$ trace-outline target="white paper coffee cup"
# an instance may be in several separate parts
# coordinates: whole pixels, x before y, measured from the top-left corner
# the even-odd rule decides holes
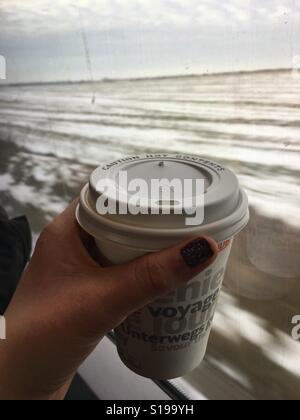
[[[219,244],[219,255],[210,267],[182,288],[136,312],[115,330],[118,350],[120,357],[129,368],[140,375],[157,379],[169,379],[181,376],[196,368],[204,358],[217,302],[234,237],[247,225],[249,218],[248,201],[245,192],[240,188],[238,180],[234,173],[218,164],[195,156],[158,154],[129,157],[100,167],[92,173],[89,184],[83,188],[77,212],[77,220],[84,230],[93,236],[102,255],[113,264],[123,264],[143,255],[172,246],[183,240],[203,235],[212,236]],[[199,179],[204,181],[204,222],[200,225],[186,226],[186,213],[178,214],[126,214],[100,215],[97,211],[97,201],[103,192],[99,191],[99,181],[105,178],[115,181],[121,171],[126,171],[130,179],[142,178],[149,182],[153,179],[178,179],[182,181],[189,179]],[[161,206],[167,206],[164,201]]]

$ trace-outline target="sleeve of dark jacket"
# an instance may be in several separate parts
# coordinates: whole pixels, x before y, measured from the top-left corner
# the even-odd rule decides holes
[[[30,257],[32,243],[31,236],[30,227],[26,217],[22,217],[11,220],[8,219],[3,211],[1,211],[0,226],[0,315],[3,315],[14,293],[26,264]]]

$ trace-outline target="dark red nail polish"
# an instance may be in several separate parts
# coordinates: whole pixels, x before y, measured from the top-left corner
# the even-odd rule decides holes
[[[212,250],[211,246],[207,240],[203,239],[198,239],[191,242],[181,250],[181,254],[185,262],[189,267],[194,268],[205,263],[214,255],[214,251]]]

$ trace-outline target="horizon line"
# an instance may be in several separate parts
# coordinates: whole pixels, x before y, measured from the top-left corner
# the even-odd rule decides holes
[[[232,71],[214,72],[210,73],[206,72],[205,73],[183,74],[175,74],[155,76],[127,77],[114,78],[104,77],[100,79],[94,80],[87,80],[83,79],[79,80],[68,80],[46,81],[20,82],[5,83],[0,83],[0,87],[6,87],[29,86],[50,85],[71,84],[90,84],[122,82],[134,82],[150,80],[155,80],[174,79],[181,78],[202,77],[223,76],[232,75],[255,74],[259,73],[287,71],[291,71],[293,68],[285,67],[280,68],[268,68],[249,70],[240,70]]]

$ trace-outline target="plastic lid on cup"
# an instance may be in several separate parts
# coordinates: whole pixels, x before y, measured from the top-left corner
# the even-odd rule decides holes
[[[234,236],[245,227],[249,219],[248,202],[246,194],[240,187],[238,179],[233,172],[217,163],[195,156],[186,155],[154,154],[128,157],[99,167],[92,173],[89,183],[82,191],[77,212],[77,220],[83,228],[94,237],[106,239],[129,246],[139,246],[150,250],[159,248],[157,241],[161,243],[161,247],[168,246],[178,240],[204,234],[214,236],[216,240],[224,240]],[[126,173],[128,183],[137,179],[143,179],[149,187],[153,180],[167,180],[171,182],[175,179],[183,183],[187,180],[201,180],[204,187],[203,201],[198,203],[204,204],[204,218],[201,224],[195,226],[187,225],[187,215],[183,207],[181,212],[175,212],[183,203],[177,200],[163,200],[149,201],[149,197],[140,195],[139,209],[143,208],[144,212],[140,213],[114,214],[100,215],[97,210],[97,201],[100,197],[116,201],[116,208],[119,209],[121,204],[130,199],[128,191],[124,195],[124,190],[120,191],[119,178],[121,173]],[[104,190],[99,189],[99,185],[103,179],[109,180],[114,187],[113,197]],[[197,191],[195,190],[190,198],[191,202],[197,206]],[[152,214],[150,209],[157,206],[157,214]],[[161,214],[169,208],[168,214]]]

